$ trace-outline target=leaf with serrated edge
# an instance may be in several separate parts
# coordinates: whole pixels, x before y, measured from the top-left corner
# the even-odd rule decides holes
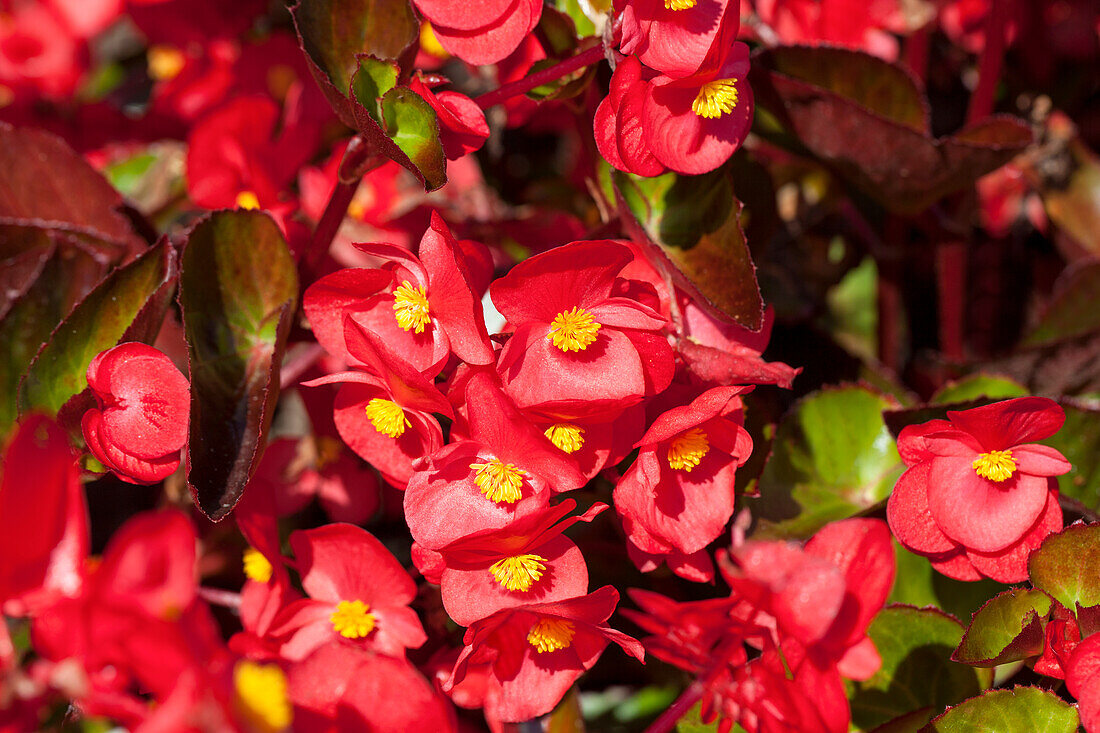
[[[989,731],[999,733],[1076,733],[1079,721],[1076,708],[1048,691],[1033,687],[1018,686],[1012,689],[990,690],[980,696],[966,700],[932,720],[920,733],[959,733],[963,731]]]
[[[1044,644],[1044,626],[1043,621],[1050,610],[1050,598],[1042,592],[1020,588],[1013,588],[992,598],[974,614],[963,638],[953,656],[954,661],[977,666],[991,667],[1008,662],[1021,660],[1041,654]]]
[[[183,313],[192,386],[187,478],[195,503],[213,522],[223,519],[237,503],[260,458],[279,391],[279,369],[298,293],[297,270],[278,225],[265,213],[253,211],[215,211],[192,228],[182,256],[179,300]]]
[[[1048,536],[1036,550],[1031,553],[1028,563],[1029,576],[1033,585],[1048,594],[1068,609],[1075,609],[1078,604],[1083,607],[1100,606],[1100,575],[1096,572],[1100,564],[1100,524],[1075,523],[1056,534]]]

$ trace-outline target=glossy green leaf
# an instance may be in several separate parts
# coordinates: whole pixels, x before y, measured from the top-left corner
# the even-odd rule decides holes
[[[643,231],[632,233],[637,238],[643,237],[657,245],[657,251],[669,265],[670,275],[702,305],[720,318],[733,320],[750,329],[758,329],[762,321],[763,304],[756,279],[755,270],[739,220],[741,205],[734,196],[728,172],[724,168],[701,176],[680,176],[671,172],[649,179],[613,171],[611,178],[625,208],[624,218],[636,221]]]
[[[1033,551],[1027,564],[1031,581],[1035,587],[1047,593],[1069,610],[1075,610],[1077,606],[1088,607],[1100,605],[1100,575],[1097,571],[1100,566],[1100,524],[1087,525],[1076,523],[1055,534],[1047,537],[1037,550]]]
[[[190,431],[188,450],[188,483],[197,506],[214,522],[223,518],[234,508],[263,451],[266,433],[279,392],[279,369],[298,293],[296,267],[279,228],[267,214],[254,211],[218,211],[201,220],[190,233],[181,261],[180,292],[192,385]]]
[[[396,85],[399,71],[398,67],[391,62],[377,59],[367,56],[361,56],[358,61],[359,67],[352,80],[352,93],[354,97],[368,112],[377,124],[382,124],[380,101],[383,96]]]
[[[929,401],[933,404],[948,404],[981,400],[1001,400],[1029,395],[1027,388],[1008,377],[990,374],[979,373],[970,375],[959,380],[950,382],[939,389]]]
[[[890,399],[858,385],[816,391],[800,401],[781,422],[777,430],[772,450],[759,481],[759,497],[751,503],[753,515],[760,521],[756,536],[763,538],[808,538],[827,523],[859,514],[886,499],[903,469],[894,441],[883,420],[882,411],[897,405]]]
[[[1005,117],[990,117],[949,137],[932,139],[926,103],[916,84],[900,64],[890,63],[860,51],[826,47],[779,46],[754,52],[750,79],[756,100],[758,117],[769,117],[783,129],[780,135],[771,134],[763,125],[757,131],[800,152],[809,151],[861,191],[892,212],[916,214],[946,194],[971,186],[979,177],[1005,164],[1032,142],[1032,132],[1025,122]]]
[[[1020,588],[1013,588],[994,597],[975,613],[966,632],[953,657],[956,661],[977,666],[989,667],[1038,655],[1042,652],[1044,644],[1044,620],[1050,610],[1051,602],[1047,595],[1039,591]]]
[[[911,553],[895,540],[894,544],[896,563],[895,583],[888,598],[889,603],[905,604],[917,607],[934,606],[960,620],[969,618],[990,598],[1005,589],[1004,585],[987,578],[977,581],[961,581],[950,578],[934,570],[926,557]]]
[[[1078,502],[1089,510],[1100,510],[1100,410],[1083,403],[1066,399],[1061,401],[1066,417],[1065,423],[1059,432],[1042,442],[1059,450],[1073,466],[1069,472],[1058,477],[1059,489],[1064,496]]]
[[[32,363],[19,391],[19,411],[43,410],[55,415],[68,400],[87,388],[86,372],[88,365],[97,354],[123,341],[141,341],[152,344],[174,295],[177,272],[176,252],[165,239],[159,244],[128,264],[115,270],[86,296],[61,323]]]
[[[1079,720],[1076,708],[1052,693],[1035,687],[1016,687],[1012,689],[992,690],[955,706],[933,720],[923,729],[923,733],[959,733],[963,731],[987,731],[998,733],[1076,733]]]
[[[429,190],[437,189],[446,182],[446,161],[439,135],[439,124],[435,112],[424,99],[407,87],[395,87],[384,94],[381,103],[382,113],[386,132],[420,172]]]
[[[882,659],[882,666],[869,680],[852,683],[851,706],[853,723],[861,729],[868,729],[909,713],[930,707],[937,710],[977,694],[992,682],[992,672],[968,667],[951,660],[951,655],[963,634],[962,625],[954,618],[936,609],[919,609],[906,606],[889,606],[876,615],[867,631]]]
[[[1038,322],[1023,339],[1021,345],[1027,347],[1045,346],[1087,334],[1100,329],[1100,262],[1086,261],[1064,271],[1059,278],[1045,312]]]

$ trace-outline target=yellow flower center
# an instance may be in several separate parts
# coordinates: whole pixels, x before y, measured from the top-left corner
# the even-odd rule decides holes
[[[149,76],[155,81],[167,81],[177,77],[186,65],[186,59],[182,51],[175,47],[164,45],[154,45],[147,50],[147,68]]]
[[[341,457],[344,447],[344,443],[336,438],[322,435],[323,436],[315,436],[314,443],[316,453],[315,466],[315,470],[321,470],[334,463]]]
[[[367,417],[378,432],[393,438],[399,438],[405,431],[406,427],[411,425],[402,408],[393,401],[380,398],[372,398],[368,403],[365,409]]]
[[[584,444],[584,428],[568,423],[558,423],[549,427],[545,432],[546,437],[557,447],[568,454],[572,454],[582,448]]]
[[[412,286],[408,281],[404,281],[394,292],[394,301],[393,308],[398,325],[405,331],[413,330],[416,334],[422,333],[424,329],[431,321],[430,310],[424,285]]]
[[[696,4],[696,0],[664,0],[664,7],[669,10],[683,10],[693,8]]]
[[[420,46],[423,51],[439,59],[445,59],[450,57],[450,55],[438,40],[434,32],[430,23],[426,20],[422,20],[420,31]]]
[[[737,79],[719,79],[704,83],[692,104],[692,110],[696,115],[710,119],[718,118],[734,110],[738,102]]]
[[[242,659],[234,668],[234,684],[238,709],[242,712],[254,729],[266,733],[274,733],[288,728],[292,721],[293,710],[287,695],[287,679],[281,668],[275,664],[260,664]]]
[[[256,194],[250,190],[246,190],[241,192],[240,192],[236,198],[236,204],[238,208],[248,210],[255,210],[260,209],[260,203]]]
[[[1010,450],[994,450],[989,452],[981,454],[973,461],[972,466],[978,476],[997,482],[1002,482],[1012,477],[1016,469],[1016,463]]]
[[[571,310],[563,311],[554,317],[547,338],[551,339],[554,345],[563,351],[583,351],[596,340],[600,324],[595,322],[592,315],[578,306],[574,306]]]
[[[551,617],[543,617],[533,625],[527,636],[527,640],[535,649],[539,653],[545,653],[560,650],[570,646],[575,634],[575,625],[567,620]]]
[[[250,547],[243,552],[243,566],[246,577],[254,581],[262,583],[267,583],[270,579],[273,572],[273,568],[271,564],[261,552]]]
[[[692,428],[673,439],[669,445],[667,455],[668,462],[671,468],[688,472],[692,471],[701,461],[709,449],[709,443],[705,432],[699,428]]]
[[[534,583],[540,579],[545,569],[546,558],[533,554],[524,554],[501,559],[489,567],[490,572],[498,582],[508,590],[525,592],[529,590]]]
[[[513,503],[522,498],[523,478],[527,472],[510,463],[506,464],[494,457],[485,463],[470,464],[470,468],[477,471],[474,477],[474,482],[485,496],[492,501],[497,502]]]
[[[373,631],[376,625],[376,617],[369,612],[370,606],[359,599],[352,601],[340,601],[330,619],[336,632],[349,639],[355,639],[365,637]]]

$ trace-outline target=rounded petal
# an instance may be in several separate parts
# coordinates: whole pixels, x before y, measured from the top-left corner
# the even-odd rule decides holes
[[[1065,474],[1073,468],[1070,462],[1056,449],[1049,446],[1035,444],[1012,447],[1011,451],[1018,470],[1022,473],[1038,476],[1051,477]]]
[[[887,518],[891,531],[904,546],[919,554],[940,554],[955,550],[959,546],[944,534],[935,522],[928,507],[928,485],[931,462],[925,462],[914,466],[903,473],[896,485],[887,503]]]
[[[1062,511],[1058,503],[1056,490],[1052,489],[1048,491],[1045,508],[1033,526],[1020,541],[996,553],[981,553],[971,550],[967,550],[967,558],[977,571],[999,582],[1006,583],[1018,583],[1027,580],[1029,574],[1027,564],[1031,552],[1037,548],[1047,536],[1062,529],[1063,523]],[[1048,479],[1051,485],[1055,483],[1052,479]]]
[[[1063,409],[1053,400],[1040,397],[1021,397],[991,404],[964,411],[950,411],[946,414],[952,423],[975,436],[986,450],[1001,450],[1025,443],[1042,440],[1055,434],[1064,425],[1065,417]]]

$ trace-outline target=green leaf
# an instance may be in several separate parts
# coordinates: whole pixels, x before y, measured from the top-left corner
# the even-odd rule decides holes
[[[576,687],[573,686],[550,714],[544,718],[542,729],[545,733],[584,733],[585,728]]]
[[[1069,472],[1058,477],[1059,488],[1063,495],[1079,502],[1086,508],[1094,511],[1100,509],[1100,410],[1065,398],[1061,403],[1067,420],[1059,432],[1042,442],[1059,450],[1073,466]]]
[[[188,483],[197,506],[213,521],[219,521],[232,510],[259,461],[279,391],[279,369],[298,293],[296,267],[279,228],[267,214],[254,211],[217,211],[200,221],[191,231],[182,256],[179,300],[182,307],[192,386],[190,430],[188,453]]]
[[[969,618],[991,597],[1004,589],[1004,585],[987,578],[972,582],[958,581],[935,571],[927,558],[910,552],[895,540],[894,544],[896,563],[895,582],[887,602],[911,605],[917,607],[934,606],[959,619]]]
[[[882,659],[882,666],[869,680],[852,683],[851,706],[853,723],[863,730],[891,721],[899,716],[930,707],[937,710],[978,693],[992,682],[992,671],[977,670],[951,660],[951,654],[963,635],[962,625],[949,615],[932,608],[919,609],[906,606],[888,606],[878,613],[869,626],[868,633]]]
[[[386,132],[420,172],[429,191],[441,187],[446,181],[446,162],[439,136],[439,128],[437,116],[427,101],[407,87],[396,87],[383,94],[381,105]]]
[[[1022,340],[1021,345],[1025,347],[1046,346],[1087,334],[1100,329],[1100,262],[1086,261],[1081,264],[1066,269],[1058,279],[1051,300],[1039,321]]]
[[[955,706],[936,718],[923,729],[923,733],[958,733],[962,731],[987,731],[999,733],[1076,733],[1079,720],[1076,708],[1050,692],[1035,687],[1016,687],[1012,689],[992,690]]]
[[[995,596],[975,613],[961,642],[952,658],[962,663],[976,666],[991,667],[1007,662],[1016,661],[1041,654],[1044,646],[1044,620],[1050,610],[1051,604],[1050,598],[1040,591],[1017,588],[1013,588]]]
[[[676,723],[676,729],[677,733],[716,733],[719,729],[717,719],[710,723],[703,723],[701,719],[701,703],[697,703]],[[739,723],[734,723],[730,733],[744,733],[744,729]]]
[[[615,171],[611,173],[615,188],[619,192],[624,223],[629,229],[635,220],[642,228],[632,233],[635,239],[647,239],[658,246],[656,250],[670,266],[669,274],[703,306],[725,320],[731,319],[750,329],[758,329],[762,323],[763,305],[756,279],[755,270],[739,220],[741,205],[734,196],[728,171],[723,168],[700,176],[681,176],[671,172],[649,179]]]
[[[369,56],[360,56],[359,61],[359,67],[352,80],[352,93],[354,97],[368,112],[377,124],[382,124],[380,101],[383,96],[396,85],[399,71],[397,65],[390,62],[373,58]]]
[[[1100,524],[1087,525],[1076,523],[1056,534],[1048,536],[1029,557],[1028,568],[1031,581],[1035,587],[1045,592],[1072,612],[1077,606],[1088,607],[1100,605],[1100,573],[1096,572],[1100,564]]]
[[[61,323],[33,361],[19,391],[19,411],[42,410],[55,414],[73,397],[87,388],[86,373],[88,365],[97,354],[124,341],[141,341],[152,344],[174,295],[177,273],[176,252],[166,240],[162,241],[129,264],[115,270],[86,296]]]
[[[853,516],[869,509],[887,498],[903,468],[895,443],[883,420],[882,411],[896,405],[892,400],[858,385],[816,391],[800,401],[778,426],[772,450],[759,481],[760,496],[752,503],[752,512],[760,521],[756,536],[763,538],[807,538],[829,522]]]
[[[977,373],[949,383],[940,388],[930,399],[931,403],[946,404],[984,400],[999,400],[1025,396],[1029,394],[1026,387],[1007,377],[983,373]]]

